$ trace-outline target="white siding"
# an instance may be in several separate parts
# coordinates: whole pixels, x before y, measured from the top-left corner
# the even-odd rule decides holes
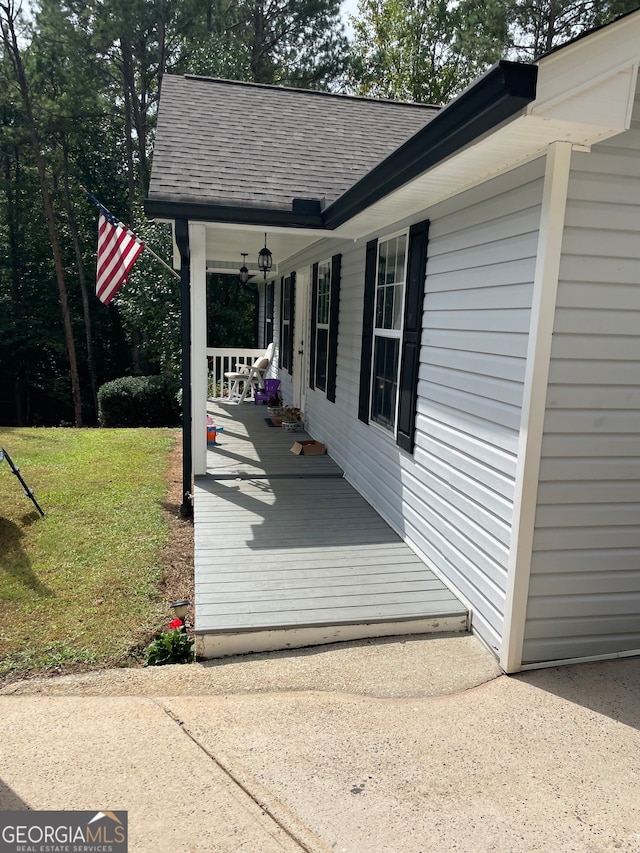
[[[631,131],[593,149],[592,153],[573,155],[551,360],[523,659],[525,663],[613,653],[640,648],[640,105],[637,98]]]
[[[542,192],[544,163],[539,160],[471,191],[432,211],[428,260],[419,391],[416,447],[413,461],[403,455],[404,504],[407,508],[407,534],[471,605],[475,628],[494,649],[499,650],[503,627],[507,565],[510,545],[517,448]]]
[[[473,607],[475,628],[493,648],[499,648],[504,610],[506,570],[510,541],[518,435],[543,180],[544,162],[538,161],[496,178],[410,220],[431,219],[420,374],[416,448],[413,457],[399,450],[390,434],[357,419],[362,325],[365,242],[337,244],[324,243],[295,261],[301,265],[341,251],[342,265],[336,403],[327,402],[323,393],[308,392],[306,422],[311,435],[327,444],[331,455],[345,471],[348,478],[385,518]],[[397,231],[404,223],[396,223],[378,237]]]

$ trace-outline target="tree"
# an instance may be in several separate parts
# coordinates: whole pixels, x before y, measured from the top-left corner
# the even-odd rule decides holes
[[[74,336],[67,292],[62,251],[50,188],[48,171],[39,129],[33,110],[31,94],[16,30],[19,12],[13,0],[4,0],[0,5],[0,27],[4,50],[13,70],[19,91],[25,118],[25,124],[29,134],[33,156],[36,164],[42,200],[52,251],[54,267],[62,313],[70,370],[74,411],[74,419],[76,426],[82,426],[82,402]]]
[[[78,190],[86,178],[77,170],[76,157],[84,150],[95,146],[96,140],[86,134],[87,124],[102,115],[108,107],[101,95],[100,78],[97,65],[83,58],[92,55],[91,45],[82,29],[76,28],[71,11],[57,0],[41,0],[34,22],[30,54],[33,58],[30,71],[32,86],[38,93],[40,135],[47,145],[49,169],[56,192],[55,204],[58,218],[65,232],[67,278],[71,299],[80,296],[84,329],[86,365],[93,404],[93,418],[97,421],[98,414],[97,399],[98,382],[95,363],[91,303],[83,252],[83,233],[88,222]],[[82,370],[82,353],[78,352],[79,362]]]
[[[240,284],[237,275],[208,274],[207,279],[207,300],[210,307],[207,318],[207,345],[211,347],[257,347],[256,323],[258,291],[256,281],[250,281],[245,285]]]
[[[516,0],[511,21],[513,54],[518,58],[530,60],[536,58],[592,28],[608,22],[623,13],[637,8],[637,0],[570,0]]]
[[[170,2],[149,3],[144,0],[90,0],[86,3],[72,0],[75,20],[85,32],[95,58],[103,69],[102,86],[122,121],[122,138],[128,190],[128,220],[133,224],[135,201],[147,193],[150,170],[152,116],[156,108],[159,95],[159,84],[167,57],[165,13]]]
[[[206,16],[200,18],[188,39],[178,67],[189,66],[194,73],[256,82],[326,90],[343,86],[348,57],[348,46],[340,13],[340,0],[241,0],[236,3],[219,1],[209,4]]]
[[[586,31],[637,7],[637,0],[457,0],[358,0],[358,14],[352,18],[354,33],[349,86],[358,94],[419,102],[446,103],[501,57],[530,61]]]
[[[340,0],[270,0],[270,2],[253,2],[248,4],[251,15],[248,35],[251,54],[250,65],[252,78],[255,82],[272,83],[310,88],[327,89],[336,81],[340,79],[344,71],[347,44],[340,18]]]
[[[464,0],[455,6],[443,0],[359,0],[357,16],[353,18],[354,39],[352,50],[351,86],[360,95],[438,104],[445,103],[458,93],[503,53],[507,42],[507,12],[505,4],[497,0]]]

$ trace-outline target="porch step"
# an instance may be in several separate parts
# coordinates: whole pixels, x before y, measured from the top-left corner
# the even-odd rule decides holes
[[[425,634],[465,632],[469,630],[467,612],[455,615],[446,615],[436,618],[348,625],[344,624],[312,627],[291,627],[274,630],[235,632],[196,632],[196,653],[199,658],[212,659],[235,655],[290,649],[373,638]]]

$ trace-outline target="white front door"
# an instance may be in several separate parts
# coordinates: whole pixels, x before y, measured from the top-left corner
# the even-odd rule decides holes
[[[305,412],[307,387],[308,383],[308,342],[310,328],[309,317],[309,291],[310,277],[308,268],[297,272],[295,288],[294,317],[293,362],[293,405]]]

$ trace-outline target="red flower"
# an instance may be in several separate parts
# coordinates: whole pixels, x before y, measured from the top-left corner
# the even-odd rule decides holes
[[[183,624],[181,619],[177,618],[170,622],[168,627],[173,630],[174,629],[178,629],[176,628],[182,627]]]

